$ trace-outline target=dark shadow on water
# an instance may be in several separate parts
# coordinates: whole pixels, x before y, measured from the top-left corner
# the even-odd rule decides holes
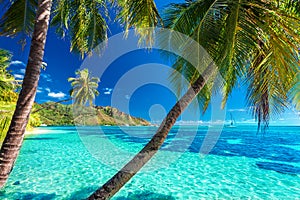
[[[299,145],[300,141],[296,135],[290,135],[270,136],[262,138],[254,135],[250,132],[245,132],[239,135],[234,135],[229,132],[224,132],[218,140],[216,144],[213,148],[209,153],[214,155],[230,157],[236,157],[261,158],[266,159],[277,162],[285,162],[296,163],[300,162],[300,151],[292,148],[287,147],[290,145]],[[203,142],[203,137],[199,137],[199,135],[197,135],[188,150],[194,153],[199,153],[201,146]],[[237,143],[232,143],[232,141],[237,139],[240,141]],[[177,150],[179,149],[177,146]]]
[[[256,162],[256,166],[261,169],[270,170],[285,174],[294,175],[300,174],[300,168],[290,165],[278,163],[268,162]]]
[[[300,146],[300,138],[295,134],[290,134],[287,129],[288,134],[283,134],[281,129],[277,128],[264,135],[256,135],[254,130],[241,130],[237,129],[233,130],[228,130],[224,129],[217,142],[208,154],[229,157],[236,157],[259,158],[267,159],[276,162],[285,162],[296,163],[300,162],[300,150],[291,148],[291,146]],[[185,152],[187,150],[193,153],[199,153],[202,144],[207,132],[206,130],[199,130],[195,137],[190,138],[194,132],[188,129],[180,132],[183,137],[175,138],[178,130],[176,129],[172,129],[163,145],[161,150],[164,151]],[[134,137],[124,132],[117,127],[113,128],[103,128],[104,136],[111,140],[118,139],[125,143],[138,143],[144,145],[149,141],[151,137],[143,137],[145,138]],[[97,131],[93,132],[88,130],[80,136],[93,134],[97,135]],[[183,144],[189,144],[187,146]],[[152,129],[148,134],[151,133]]]
[[[158,193],[156,193],[149,191],[143,191],[145,192],[128,193],[130,194],[126,197],[118,197],[113,199],[116,200],[175,200],[174,196],[162,194]]]
[[[96,186],[94,187],[88,187],[82,188],[82,189],[77,191],[73,193],[69,196],[68,197],[67,199],[73,200],[74,198],[74,200],[77,199],[75,200],[87,199],[89,195],[90,195],[98,189],[98,187]]]
[[[30,140],[34,141],[37,140],[35,141],[46,140],[54,140],[58,138],[43,137],[39,138],[24,138],[24,140]]]
[[[168,195],[157,193],[150,191],[143,191],[145,192],[141,192],[129,193],[128,196],[124,196],[120,197],[112,198],[112,200],[175,200],[175,198],[170,195]],[[94,186],[96,187],[87,187],[77,191],[73,193],[69,196],[66,198],[69,199],[75,200],[85,199],[94,192],[98,189],[98,186]]]
[[[54,193],[46,194],[48,193],[33,193],[35,192],[29,193],[24,193],[20,192],[12,193],[5,193],[5,191],[0,191],[0,199],[9,199],[26,200],[49,200],[56,199],[58,196]]]

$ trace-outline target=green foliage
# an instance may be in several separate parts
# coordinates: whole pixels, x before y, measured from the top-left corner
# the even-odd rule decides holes
[[[7,71],[7,67],[8,67],[11,60],[11,55],[8,51],[1,49],[0,50],[0,93],[0,100],[6,96],[6,94],[3,94],[7,91],[9,91],[14,88],[14,77]]]
[[[56,27],[57,32],[62,38],[69,34],[71,39],[71,51],[81,54],[82,58],[86,53],[91,54],[92,52],[99,44],[107,39],[107,29],[108,29],[106,21],[109,18],[106,6],[107,6],[107,2],[102,0],[97,1],[93,0],[59,0],[55,5],[51,24]],[[145,41],[147,45],[152,45],[153,39],[153,31],[144,28],[154,27],[158,24],[162,24],[159,14],[154,1],[150,0],[141,0],[136,1],[120,0],[116,1],[111,1],[112,5],[117,8],[111,10],[117,10],[117,19],[124,25],[126,32],[131,28],[136,28],[136,32],[140,35],[140,42]],[[96,49],[97,51],[101,50],[102,46],[100,48]]]
[[[55,27],[57,34],[63,38],[68,34],[71,44],[71,51],[78,53],[83,57],[87,54],[89,55],[96,51],[100,50],[105,46],[97,46],[107,39],[107,33],[108,27],[106,22],[109,18],[107,7],[108,2],[104,0],[53,0],[53,8],[50,24]],[[126,30],[130,28],[136,28],[136,32],[140,35],[140,41],[146,41],[147,44],[151,45],[153,38],[153,32],[143,28],[155,27],[158,24],[162,24],[160,17],[155,4],[153,0],[140,0],[136,1],[120,0],[116,1],[110,0],[113,6],[112,11],[117,11],[117,19],[121,21],[124,25]],[[2,2],[5,3],[5,10],[0,22],[0,35],[12,37],[19,35],[21,35],[21,42],[23,46],[26,44],[26,37],[31,37],[33,30],[34,23],[37,7],[37,0],[15,0],[9,1],[7,0]]]
[[[8,51],[1,49],[0,50],[0,143],[2,142],[5,136],[5,134],[8,129],[13,111],[15,107],[14,105],[17,95],[13,90],[14,87],[13,83],[14,79],[12,75],[7,71],[7,66],[8,68],[11,59],[11,55]]]
[[[2,117],[0,117],[0,147],[1,145],[1,144],[5,138],[6,133],[5,135],[6,131],[7,132],[10,121],[10,118],[6,116]]]
[[[292,91],[293,96],[294,96],[293,100],[297,110],[300,111],[300,74],[299,72],[295,80],[295,85]]]
[[[34,127],[38,127],[42,124],[41,122],[40,115],[37,113],[32,113],[30,116],[28,126],[27,124],[27,129],[32,129]]]
[[[84,105],[89,104],[89,106],[93,106],[93,102],[94,98],[100,94],[97,90],[100,79],[97,77],[91,77],[91,75],[88,69],[79,70],[74,73],[79,77],[75,78],[69,78],[68,81],[71,82],[72,89],[69,94],[73,97],[75,106],[76,105]]]
[[[74,125],[75,121],[78,126],[78,124],[87,125],[146,125],[150,125],[150,123],[142,119],[133,117],[120,111],[115,108],[109,107],[103,107],[99,106],[93,107],[84,107],[79,114],[77,112],[75,120],[73,113],[74,111],[72,105],[66,105],[54,102],[49,102],[47,103],[39,104],[35,104],[34,110],[39,110],[38,112],[41,124],[45,124],[49,126],[55,126]]]
[[[299,73],[299,60],[297,55],[300,42],[300,18],[295,17],[296,13],[288,9],[284,6],[279,6],[275,4],[270,3],[264,8],[259,8],[261,13],[256,21],[258,27],[260,27],[260,32],[258,32],[258,47],[259,47],[253,55],[248,71],[246,82],[249,86],[247,97],[248,101],[248,105],[252,108],[253,113],[258,120],[258,123],[264,122],[267,127],[271,112],[274,115],[282,113],[290,104],[288,96],[294,86],[297,73]],[[282,5],[288,1],[278,1]]]
[[[93,49],[98,46],[101,42],[105,41],[107,37],[107,25],[105,19],[107,16],[107,12],[105,2],[101,0],[97,1],[93,0],[77,0],[73,1],[69,0],[61,0],[54,6],[53,18],[51,24],[57,27],[57,32],[61,37],[65,37],[67,30],[71,37],[71,51],[78,53],[83,57],[86,53],[91,54]]]
[[[6,2],[8,6],[6,11],[0,20],[0,35],[8,36],[13,37],[20,33],[23,33],[21,41],[23,45],[25,44],[26,36],[31,36],[33,30],[35,15],[36,15],[37,1],[35,0],[16,0],[12,1]]]
[[[36,110],[40,110],[34,114],[39,114],[40,124],[44,124],[52,126],[68,125],[72,125],[74,124],[73,120],[72,109],[71,105],[65,105],[53,102],[47,102],[49,103],[37,104],[37,102],[34,106],[33,112]]]
[[[17,98],[16,98],[11,101],[0,101],[0,143],[2,142],[5,137],[6,133],[8,130],[15,108],[16,104],[16,100]],[[38,113],[36,113],[30,115],[29,122],[26,128],[27,130],[31,130],[33,127],[37,127],[41,125],[40,117]],[[17,94],[15,93],[13,94],[17,97]]]
[[[159,24],[160,25],[162,25],[162,21],[159,14],[156,6],[154,1],[150,0],[137,0],[133,1],[129,0],[116,0],[118,1],[114,1],[119,8],[118,17],[118,18],[124,26],[126,31],[133,27],[136,28],[136,33],[141,36],[139,41],[140,43],[144,41],[145,41],[146,45],[151,46],[153,42],[154,32],[148,29],[148,28],[155,27]]]
[[[8,101],[2,102],[4,101],[0,101],[0,136],[0,143],[2,143],[2,142],[5,137],[7,131],[9,127],[13,112],[15,108],[15,103],[11,102],[6,102]]]
[[[13,76],[7,71],[7,67],[8,67],[11,60],[11,54],[7,51],[0,49],[0,143],[2,142],[9,127],[12,116],[15,109],[16,103],[18,96],[18,95],[15,91],[18,85],[15,80]],[[31,129],[32,127],[39,126],[40,124],[39,120],[39,116],[38,114],[34,114],[30,116],[30,117],[27,129]]]
[[[259,125],[261,121],[268,125],[269,118],[271,112],[276,114],[282,112],[289,103],[288,95],[293,87],[296,74],[299,73],[299,62],[297,59],[297,54],[300,42],[300,20],[297,16],[300,11],[287,6],[292,2],[286,0],[276,1],[260,1],[230,0],[226,1],[220,0],[200,0],[190,1],[190,0],[185,3],[175,4],[170,4],[165,12],[164,19],[166,27],[180,32],[189,36],[198,42],[210,55],[217,65],[218,69],[224,80],[222,87],[224,95],[223,106],[232,90],[236,85],[238,80],[243,80],[249,87],[247,98],[249,107],[253,110],[253,115],[258,119]],[[182,75],[192,83],[200,76],[199,71],[181,58],[177,58],[173,66],[179,73],[174,73],[171,78],[175,86],[181,88],[182,81],[178,74]],[[199,94],[198,98],[204,110],[207,108],[213,88],[209,83]],[[188,44],[185,44],[182,51],[188,51]],[[171,38],[174,39],[181,43],[180,38]]]

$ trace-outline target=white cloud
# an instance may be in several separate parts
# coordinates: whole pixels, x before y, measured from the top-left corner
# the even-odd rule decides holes
[[[42,90],[37,89],[37,93],[42,93]]]
[[[113,89],[111,88],[106,88],[102,89],[104,90],[103,94],[108,95],[110,95],[111,94]]]
[[[24,77],[24,75],[18,74],[14,74],[14,77],[17,79],[23,79]]]
[[[51,92],[50,88],[47,87],[47,88],[44,89],[49,93]]]
[[[50,97],[57,98],[63,98],[67,95],[66,94],[62,92],[54,93],[56,92],[52,92],[48,93],[49,98]]]
[[[130,99],[130,95],[125,95],[125,97],[128,101]]]
[[[23,74],[25,74],[25,69],[20,69],[19,72]]]
[[[248,120],[239,121],[239,123],[250,124],[255,124],[258,122],[254,119],[246,119]]]
[[[238,109],[228,109],[229,112],[245,112],[248,110],[240,108]]]
[[[50,74],[42,73],[41,76],[43,78],[48,82],[52,82],[52,79]]]
[[[176,124],[177,125],[202,125],[210,123],[209,122],[205,122],[201,120],[197,121],[191,121],[193,120],[187,121],[179,120],[181,121],[177,121]],[[159,122],[159,123],[162,121],[157,121],[156,124]]]
[[[11,61],[10,65],[21,65],[26,66],[25,63],[21,62],[23,61],[16,60],[15,61]]]

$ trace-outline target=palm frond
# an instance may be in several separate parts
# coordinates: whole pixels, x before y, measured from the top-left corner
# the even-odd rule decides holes
[[[19,34],[22,34],[21,41],[23,46],[26,42],[26,36],[30,37],[33,31],[34,22],[36,13],[37,5],[37,1],[35,0],[13,0],[15,1],[11,1],[11,3],[6,11],[0,20],[0,35],[13,37]]]
[[[260,47],[257,51],[251,66],[249,68],[247,80],[249,84],[249,88],[247,97],[249,106],[252,108],[253,114],[258,120],[259,125],[263,122],[267,127],[271,112],[275,116],[283,112],[285,108],[287,108],[290,102],[288,96],[294,86],[297,72],[298,74],[300,65],[299,66],[298,52],[300,31],[299,20],[288,13],[282,14],[284,11],[271,5],[269,5],[267,9],[264,9],[263,15],[256,19],[259,27],[260,27],[260,36],[261,40],[258,43]],[[269,8],[273,8],[272,13]]]
[[[95,97],[99,95],[99,93],[97,90],[100,79],[97,77],[91,77],[91,75],[87,68],[82,70],[79,70],[74,73],[78,76],[75,78],[69,78],[68,81],[71,82],[72,90],[71,88],[70,95],[73,97],[75,105],[84,106],[89,103],[89,106],[92,106],[92,103],[95,98]]]
[[[249,88],[247,97],[248,105],[252,108],[253,114],[258,120],[259,126],[263,122],[267,126],[269,121],[271,112],[277,114],[281,113],[288,104],[288,94],[291,90],[294,84],[295,76],[299,71],[299,59],[297,60],[298,49],[300,44],[299,37],[300,32],[299,28],[300,22],[294,9],[290,10],[286,9],[287,1],[269,1],[257,0],[253,1],[239,0],[226,1],[222,0],[211,1],[195,0],[180,4],[171,4],[167,10],[164,16],[165,23],[167,27],[185,34],[191,37],[201,45],[211,56],[217,65],[224,80],[223,89],[224,93],[223,106],[236,83],[239,79],[244,79]],[[176,58],[173,67],[180,74],[173,73],[170,78],[180,92],[182,81],[179,76],[182,75],[191,83],[200,75],[198,66],[194,67],[182,58]],[[210,100],[209,96],[212,92],[211,87],[207,86],[199,95],[200,102],[204,108]],[[172,38],[173,41],[184,42],[181,38]],[[201,59],[200,54],[197,58]]]
[[[70,20],[71,14],[71,0],[59,0],[54,6],[53,16],[51,21],[51,25],[55,27],[56,27],[56,32],[60,37],[64,38],[69,27]]]
[[[162,25],[162,21],[161,19],[155,3],[153,0],[138,0],[134,1],[130,0],[118,0],[114,2],[116,2],[118,7],[119,7],[119,11],[117,15],[117,19],[124,25],[126,32],[131,28],[135,28],[136,32],[140,37],[139,41],[140,43],[145,42],[145,45],[152,46],[154,34],[153,30],[149,29],[154,27],[158,25]]]
[[[107,39],[107,26],[105,18],[107,15],[107,11],[106,6],[104,1],[92,0],[77,0],[73,1],[69,0],[60,0],[57,5],[54,9],[51,24],[57,28],[57,32],[61,37],[65,37],[66,33],[70,33],[71,43],[71,51],[81,54],[82,59],[86,53],[89,55],[94,51],[98,51],[101,49],[94,49],[101,43]]]
[[[293,103],[295,104],[296,108],[296,109],[300,111],[300,72],[298,72],[298,74],[295,80],[295,85],[292,91],[293,97]]]

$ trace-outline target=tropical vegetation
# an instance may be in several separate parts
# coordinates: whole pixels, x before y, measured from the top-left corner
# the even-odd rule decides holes
[[[0,144],[1,144],[5,136],[5,131],[7,131],[9,122],[11,118],[11,113],[14,108],[13,105],[7,104],[7,102],[12,102],[15,96],[16,96],[14,92],[12,90],[14,86],[13,82],[14,80],[13,76],[7,71],[7,66],[8,68],[11,58],[11,54],[7,51],[0,49],[0,115],[1,113],[0,120]]]
[[[171,4],[166,10],[162,22],[154,2],[150,0],[139,0],[135,1],[119,0],[110,2],[118,8],[118,18],[127,30],[132,27],[137,28],[136,32],[141,35],[141,41],[151,46],[154,34],[152,29],[138,29],[161,25],[189,36],[205,48],[217,65],[209,64],[202,74],[181,57],[176,58],[173,67],[190,81],[191,86],[169,112],[156,133],[146,146],[127,164],[105,184],[89,197],[92,199],[107,199],[111,197],[139,171],[152,157],[160,148],[176,120],[193,99],[197,96],[204,111],[209,104],[213,89],[212,84],[218,70],[224,81],[221,87],[224,96],[223,101],[223,107],[234,87],[239,83],[245,84],[249,87],[247,97],[248,104],[258,121],[259,127],[261,123],[267,128],[271,113],[280,114],[290,103],[289,94],[295,94],[294,102],[299,105],[298,93],[294,83],[298,81],[299,67],[298,52],[300,41],[299,1],[289,0],[268,1],[262,0],[247,1],[243,0],[189,0],[184,3]],[[25,77],[12,120],[0,153],[0,188],[4,185],[11,171],[22,144],[23,136],[36,93],[40,71],[42,64],[45,44],[51,10],[52,0],[29,1],[24,4],[22,0],[7,1],[8,8],[0,21],[0,35],[13,36],[21,32],[31,37],[31,47]],[[51,24],[56,27],[57,33],[61,36],[70,35],[71,41],[71,50],[84,56],[93,53],[94,47],[107,38],[107,28],[106,19],[108,15],[107,4],[103,1],[92,1],[86,0],[80,1],[62,0],[54,3],[54,10]],[[75,89],[71,96],[77,97],[77,103],[86,104],[96,95],[94,90],[92,95],[81,87],[79,80],[72,79]],[[179,89],[181,86],[181,79],[173,74],[174,83]],[[182,51],[188,51],[189,44],[182,44]]]
[[[0,189],[4,186],[11,171],[22,145],[26,125],[27,125],[37,90],[38,82],[40,75],[40,70],[43,66],[43,60],[46,37],[49,25],[52,5],[52,0],[40,0],[37,2],[33,0],[27,1],[19,0],[7,1],[3,2],[5,12],[0,20],[0,35],[13,37],[17,35],[23,36],[21,42],[25,46],[27,36],[31,37],[31,46],[24,79],[22,84],[22,88],[18,98],[17,104],[11,122],[9,129],[0,151]],[[56,28],[58,34],[63,37],[68,33],[71,37],[71,51],[79,53],[84,57],[85,54],[91,54],[93,49],[101,42],[107,38],[107,26],[105,16],[107,16],[107,1],[83,1],[61,0],[55,2],[52,20],[51,24]],[[118,8],[118,17],[122,22],[127,30],[132,27],[152,27],[157,25],[158,21],[158,12],[153,1],[143,0],[130,3],[127,1],[111,1],[112,5]],[[136,29],[142,38],[146,38],[146,41],[151,41],[152,32]]]
[[[107,106],[104,107],[100,106],[94,106],[88,110],[93,114],[91,116],[83,115],[75,115],[78,117],[74,119],[73,114],[73,105],[67,105],[55,102],[49,102],[41,104],[36,103],[33,110],[39,110],[38,113],[40,119],[40,123],[49,126],[74,126],[76,121],[76,125],[83,124],[83,118],[86,125],[93,125],[91,126],[100,125],[129,125],[131,126],[150,125],[150,123],[143,119],[132,116],[120,111],[115,108]]]
[[[247,102],[258,122],[258,128],[262,122],[266,128],[270,119],[270,113],[280,114],[290,103],[288,96],[293,88],[297,74],[299,70],[298,50],[300,42],[300,20],[297,12],[292,5],[292,1],[258,1],[230,0],[226,1],[210,0],[198,0],[175,4],[171,4],[166,10],[164,17],[164,25],[168,28],[185,34],[197,41],[212,57],[217,67],[210,63],[201,75],[197,69],[181,57],[178,57],[173,66],[182,75],[190,81],[191,87],[174,106],[167,115],[156,133],[147,145],[129,162],[107,182],[92,195],[90,199],[109,199],[147,163],[162,145],[175,121],[189,104],[197,95],[205,111],[213,91],[212,82],[206,81],[216,78],[215,70],[219,71],[224,81],[222,87],[224,97],[222,105],[226,104],[228,97],[240,79],[248,86]],[[176,86],[181,87],[181,78],[174,74],[173,79]],[[189,52],[189,43],[182,45],[183,51]]]
[[[16,104],[16,100],[18,95],[16,91],[16,89],[19,87],[19,83],[15,80],[14,76],[10,73],[8,69],[7,69],[11,61],[12,54],[7,51],[2,49],[0,49],[0,144],[2,144],[9,126]],[[29,123],[27,126],[27,129],[31,129],[33,127],[38,126],[40,125],[39,114],[35,114],[30,116]]]
[[[68,78],[69,83],[70,82],[71,82],[72,90],[71,88],[70,94],[74,101],[74,105],[84,105],[84,107],[87,103],[91,108],[93,105],[93,101],[96,99],[94,98],[100,94],[97,90],[100,79],[97,77],[91,77],[91,74],[87,68],[81,70],[79,70],[74,73],[79,77],[72,78],[74,77]]]

